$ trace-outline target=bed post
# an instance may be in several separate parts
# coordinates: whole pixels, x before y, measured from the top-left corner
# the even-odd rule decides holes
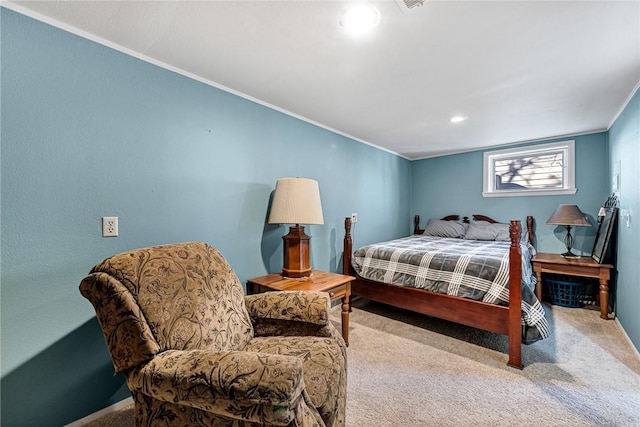
[[[413,234],[419,234],[417,235],[423,234],[425,230],[420,228],[419,224],[420,222],[420,217],[419,215],[415,215],[414,218],[414,227]]]
[[[345,234],[343,242],[343,267],[342,274],[346,275],[350,275],[350,269],[352,253],[351,223],[351,217],[346,217],[344,222],[345,226]]]
[[[522,264],[520,244],[521,232],[521,224],[519,220],[511,220],[510,225],[510,237],[511,243],[509,257],[509,305],[508,326],[509,334],[509,356],[508,365],[517,368],[522,369],[521,351],[522,349],[522,323],[521,314],[522,292]]]

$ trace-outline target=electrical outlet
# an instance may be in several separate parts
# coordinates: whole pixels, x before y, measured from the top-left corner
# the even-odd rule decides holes
[[[351,216],[351,223],[353,224],[357,223],[358,219],[357,213],[352,213]]]
[[[118,236],[118,217],[102,217],[102,237],[114,237]]]

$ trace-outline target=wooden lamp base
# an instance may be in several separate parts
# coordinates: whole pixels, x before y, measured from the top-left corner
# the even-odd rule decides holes
[[[304,231],[304,226],[296,225],[290,227],[288,234],[282,237],[283,239],[284,259],[282,271],[283,276],[289,278],[302,278],[311,276],[312,272],[310,264],[310,236],[306,235]]]

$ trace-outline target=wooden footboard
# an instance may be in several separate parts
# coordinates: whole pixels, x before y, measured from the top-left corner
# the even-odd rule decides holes
[[[510,225],[510,237],[509,306],[500,306],[454,296],[432,292],[423,289],[386,284],[361,278],[354,271],[351,264],[352,253],[351,219],[346,217],[345,222],[343,265],[343,274],[358,277],[352,284],[352,295],[454,322],[500,334],[509,335],[509,351],[508,366],[522,369],[521,351],[522,339],[521,307],[522,299],[522,290],[521,286],[522,272],[520,243],[521,225],[519,220],[511,220]],[[531,242],[533,239],[533,218],[529,216],[526,221]],[[415,218],[416,230],[420,230],[418,226],[419,219]]]

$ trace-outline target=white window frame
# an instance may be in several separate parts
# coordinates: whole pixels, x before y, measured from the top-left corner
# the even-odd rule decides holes
[[[537,196],[550,195],[560,195],[575,194],[577,190],[575,187],[575,141],[573,140],[559,142],[485,152],[483,156],[483,197]],[[562,150],[564,159],[563,176],[562,180],[563,184],[563,188],[551,189],[537,189],[495,190],[495,161],[524,156],[532,156],[539,155],[550,152],[557,152]]]

